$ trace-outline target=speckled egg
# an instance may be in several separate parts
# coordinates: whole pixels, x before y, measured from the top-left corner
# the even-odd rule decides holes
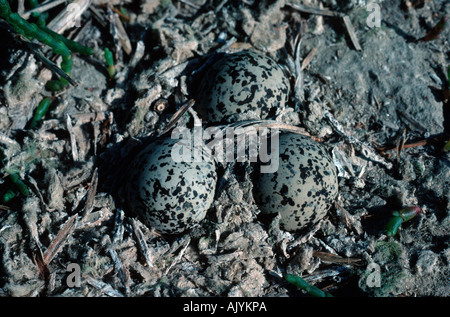
[[[279,161],[278,170],[273,173],[260,173],[254,185],[254,198],[263,213],[280,213],[280,224],[286,231],[298,231],[317,222],[324,217],[334,201],[338,192],[338,183],[336,169],[331,158],[322,145],[305,136],[291,132],[279,134]]]
[[[228,123],[236,121],[236,116],[245,113],[254,112],[253,118],[266,119],[274,115],[277,108],[283,108],[287,102],[290,90],[289,81],[282,69],[272,58],[253,51],[244,51],[236,53],[223,55],[209,67],[200,83],[196,98],[196,106],[203,119],[213,123]]]
[[[171,153],[175,150],[175,145],[180,145],[180,140],[168,138],[161,138],[153,142],[140,152],[133,161],[129,168],[127,185],[125,189],[126,200],[131,213],[137,214],[146,225],[163,234],[177,234],[186,231],[202,221],[213,202],[217,178],[214,161],[204,160],[198,162],[183,160],[179,160],[180,156],[174,152],[175,161]]]

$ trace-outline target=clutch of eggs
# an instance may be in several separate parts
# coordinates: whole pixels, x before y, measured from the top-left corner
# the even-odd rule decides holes
[[[281,217],[280,223],[286,231],[296,231],[314,223],[323,218],[337,195],[337,176],[335,167],[325,148],[310,138],[293,133],[283,133],[279,140],[279,169],[274,173],[260,174],[254,186],[254,197],[263,213],[279,213]],[[272,58],[253,51],[243,51],[238,53],[222,55],[207,70],[199,86],[197,96],[197,106],[202,117],[210,122],[217,123],[232,123],[236,115],[251,112],[259,119],[266,119],[275,114],[276,109],[287,106],[290,89],[288,78],[281,68]]]
[[[213,161],[208,159],[197,162],[174,160],[173,147],[177,141],[166,137],[158,139],[138,154],[129,168],[128,182],[125,190],[128,209],[138,215],[145,224],[161,233],[176,234],[184,232],[202,221],[213,202],[217,180],[216,167]],[[254,199],[263,213],[280,214],[280,224],[286,231],[297,231],[315,223],[324,217],[337,196],[338,190],[336,169],[326,149],[320,144],[305,136],[290,132],[282,132],[279,136],[279,166],[274,173],[260,173],[254,182]],[[252,113],[261,119],[266,119],[275,113],[277,108],[286,106],[290,92],[288,78],[274,60],[262,54],[251,51],[244,51],[239,53],[222,55],[206,71],[196,96],[196,106],[202,117],[212,123],[232,123],[236,114]]]

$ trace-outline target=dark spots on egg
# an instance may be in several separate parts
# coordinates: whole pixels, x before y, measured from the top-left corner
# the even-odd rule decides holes
[[[182,192],[182,188],[180,185],[179,187],[175,187],[177,188],[172,192],[172,195],[176,195],[175,196],[181,193]]]
[[[286,196],[282,196],[283,200],[282,198],[281,205],[286,206],[286,205],[295,206],[295,204],[294,200],[290,197]]]
[[[170,191],[163,187],[158,179],[157,179],[152,182],[148,181],[146,181],[146,185],[148,185],[148,187],[143,187],[143,189],[147,191],[149,194],[148,188],[152,188],[151,187],[153,183],[153,188],[152,195],[151,195],[153,199],[157,198],[159,196],[165,196],[170,195]]]
[[[156,140],[140,153],[134,160],[129,169],[129,182],[125,189],[128,206],[131,212],[137,214],[146,225],[161,233],[172,234],[182,233],[203,220],[213,201],[216,183],[216,175],[214,163],[209,161],[195,162],[174,162],[171,155],[172,146],[179,140],[173,140],[169,138],[162,138]]]
[[[266,119],[275,112],[274,109],[284,107],[288,99],[290,88],[288,79],[281,68],[274,60],[267,56],[253,51],[245,51],[237,53],[224,55],[211,65],[204,75],[196,95],[196,107],[204,120],[214,123],[234,121],[230,117],[236,114],[252,111],[261,119]]]
[[[280,165],[278,171],[272,174],[260,174],[254,186],[254,197],[263,213],[279,213],[281,217],[280,224],[287,231],[297,231],[315,223],[324,217],[337,195],[337,177],[334,165],[331,158],[321,146],[308,137],[293,133],[282,133],[279,138],[280,146],[279,150],[280,156]]]
[[[287,185],[283,185],[280,191],[280,194],[285,195],[287,194],[289,190]]]

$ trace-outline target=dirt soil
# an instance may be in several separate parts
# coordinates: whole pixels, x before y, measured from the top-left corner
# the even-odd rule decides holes
[[[335,296],[450,296],[450,152],[442,151],[450,135],[449,103],[445,99],[450,52],[448,23],[435,38],[424,38],[443,17],[450,15],[450,2],[443,0],[387,0],[374,2],[380,7],[381,24],[370,28],[369,1],[351,0],[265,1],[159,0],[94,0],[82,15],[79,27],[68,28],[64,34],[95,50],[91,57],[75,54],[71,77],[79,84],[54,95],[50,110],[36,129],[25,127],[41,99],[52,94],[43,87],[53,75],[3,20],[0,25],[8,44],[1,48],[0,144],[2,156],[2,195],[12,186],[6,175],[16,170],[31,192],[0,204],[0,296],[202,296],[264,296],[287,297],[310,296],[282,278],[287,273],[301,276],[308,282]],[[124,168],[135,151],[150,137],[162,133],[177,110],[196,96],[192,94],[196,73],[213,53],[238,51],[243,49],[255,49],[269,55],[279,62],[290,76],[292,85],[291,109],[277,113],[276,121],[301,127],[328,148],[339,172],[339,194],[336,203],[320,223],[299,233],[281,231],[276,220],[261,216],[252,196],[251,165],[221,166],[215,201],[204,222],[184,235],[162,236],[127,213],[120,194]],[[410,206],[421,207],[422,213],[402,225],[395,236],[389,237],[382,231],[393,211]],[[110,3],[115,9],[126,8],[121,21],[129,40],[118,35],[114,14],[104,3]],[[114,53],[117,75],[110,79],[103,54],[106,46]],[[176,124],[191,127],[196,114],[194,106]],[[349,16],[358,43],[353,41],[343,16]],[[51,51],[42,45],[40,53],[58,62]],[[63,10],[61,6],[50,10],[51,18]],[[308,13],[305,7],[318,9]]]

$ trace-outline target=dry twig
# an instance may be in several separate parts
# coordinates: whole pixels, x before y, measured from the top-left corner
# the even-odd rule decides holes
[[[119,209],[117,209],[114,221],[114,226],[113,241],[112,239],[113,244],[116,244],[122,242],[123,238],[124,229],[124,225],[123,222],[125,214],[123,210]]]
[[[294,88],[295,102],[294,110],[297,111],[301,108],[300,107],[304,100],[303,85],[304,79],[303,72],[303,68],[301,67],[300,60],[300,49],[302,40],[300,38],[297,43],[295,51],[295,62],[294,60],[296,77]]]
[[[83,276],[83,277],[87,282],[87,283],[91,285],[102,292],[111,297],[124,297],[124,295],[118,291],[116,290],[110,285],[98,280],[91,278],[93,277],[87,276]]]
[[[21,15],[24,19],[28,20],[33,13],[42,13],[47,11],[61,4],[66,2],[66,0],[56,0],[48,3],[43,4],[35,8],[25,12]]]
[[[85,221],[91,212],[93,208],[96,194],[97,193],[98,177],[97,168],[95,168],[91,181],[90,187],[86,195],[86,199],[85,206],[82,216],[82,222],[86,222]]]
[[[114,33],[117,34],[117,37],[120,42],[121,46],[126,54],[129,55],[131,54],[132,50],[131,42],[120,18],[118,14],[117,13],[113,13],[113,18],[114,16],[113,23]],[[113,8],[111,7],[111,8],[113,12]]]
[[[166,133],[172,129],[180,119],[195,103],[195,101],[193,100],[189,100],[189,101],[183,104],[177,112],[173,115],[169,121],[169,122],[165,128],[161,133],[161,135],[165,134]]]
[[[287,3],[286,5],[298,11],[303,13],[319,15],[342,18],[347,31],[354,46],[356,50],[361,51],[362,49],[360,45],[352,24],[350,20],[349,16],[345,15],[342,13],[326,9],[311,8],[303,5],[297,4]]]
[[[151,255],[151,251],[148,247],[143,234],[139,227],[137,222],[135,219],[131,219],[131,221],[133,229],[135,235],[141,252],[146,262],[149,267],[153,267],[153,263]]]
[[[165,275],[167,275],[171,268],[177,263],[178,263],[183,256],[185,252],[191,241],[191,239],[189,236],[182,242],[185,244],[177,256],[167,268],[165,272]]]
[[[352,42],[356,50],[361,51],[362,49],[360,45],[353,26],[349,17],[350,16],[344,16],[343,18],[344,24],[346,28]]]
[[[357,265],[356,266],[362,265],[362,259],[358,258],[352,258],[342,257],[338,255],[326,252],[315,251],[314,253],[313,251],[313,256],[320,258],[322,261],[337,264]]]
[[[75,135],[74,130],[71,119],[69,115],[67,115],[66,120],[66,126],[69,133],[71,146],[72,156],[73,161],[77,162],[79,158],[78,157],[78,152],[77,148],[76,139]]]
[[[302,63],[301,68],[303,70],[307,67],[314,57],[317,51],[317,48],[314,47],[308,54],[305,58]]]
[[[78,214],[71,216],[65,224],[43,255],[43,263],[47,266],[61,249],[64,244],[70,236],[76,227]]]
[[[69,5],[64,8],[53,20],[48,23],[48,27],[54,31],[61,34],[67,29],[76,25],[84,12],[88,9],[92,1],[93,0],[75,0]]]
[[[110,247],[108,251],[112,259],[114,264],[115,270],[117,273],[120,280],[128,293],[129,290],[130,278],[129,272],[118,256],[116,251]]]

